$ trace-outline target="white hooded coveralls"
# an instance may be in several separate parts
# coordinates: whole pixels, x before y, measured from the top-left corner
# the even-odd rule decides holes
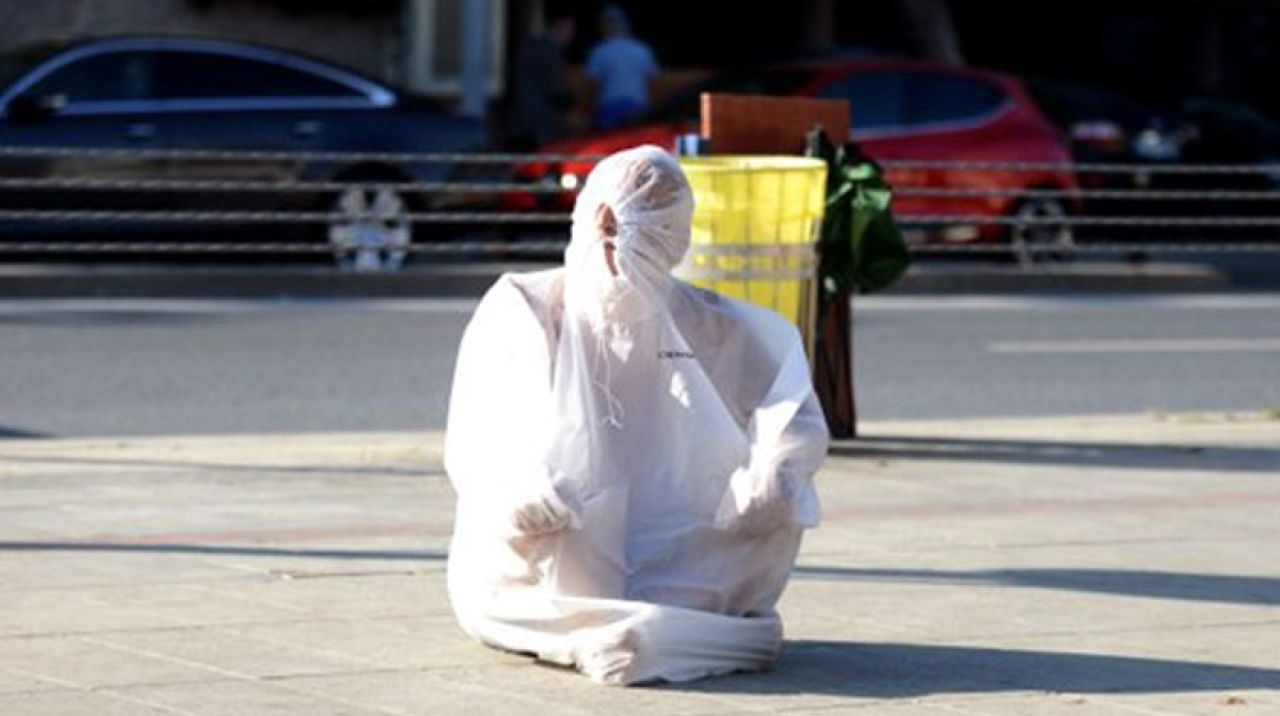
[[[778,655],[783,631],[775,606],[784,588],[805,528],[816,526],[820,512],[812,478],[825,456],[828,437],[797,330],[775,313],[683,284],[669,274],[687,251],[694,198],[676,160],[655,147],[642,147],[609,156],[591,173],[578,199],[564,269],[503,276],[485,295],[466,330],[458,355],[447,428],[444,464],[459,499],[447,573],[450,597],[460,627],[484,643],[578,668],[596,681],[614,684],[684,680],[768,666]],[[603,236],[597,214],[603,203],[616,216],[616,237]],[[604,257],[608,240],[615,246],[616,277]]]

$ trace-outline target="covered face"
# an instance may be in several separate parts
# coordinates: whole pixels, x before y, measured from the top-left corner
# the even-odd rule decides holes
[[[671,283],[670,271],[682,260],[688,249],[694,203],[688,181],[674,157],[659,148],[647,145],[614,154],[601,161],[587,179],[574,207],[570,244],[566,252],[566,309],[571,313],[588,316],[619,307],[619,302],[652,304],[666,295]]]

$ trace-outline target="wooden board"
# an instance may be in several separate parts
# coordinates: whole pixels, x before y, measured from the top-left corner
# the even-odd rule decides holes
[[[806,135],[814,125],[821,125],[835,144],[839,145],[847,141],[850,121],[849,103],[844,100],[702,93],[701,98],[701,135],[707,138],[711,154],[774,154],[795,155],[803,153]]]

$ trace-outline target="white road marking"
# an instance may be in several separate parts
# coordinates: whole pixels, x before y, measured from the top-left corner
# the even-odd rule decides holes
[[[432,299],[389,299],[367,300],[360,301],[356,304],[368,309],[392,312],[419,313],[472,313],[479,304],[479,298],[434,298]],[[345,302],[342,306],[351,306],[353,302]]]
[[[991,353],[1016,354],[1113,354],[1136,353],[1221,353],[1280,352],[1280,338],[1226,339],[1092,339],[1070,340],[1014,341],[1000,341],[988,343],[985,348]]]
[[[161,313],[184,314],[241,314],[338,309],[342,310],[411,313],[471,313],[479,303],[479,299],[467,298],[394,299],[170,299],[131,299],[24,299],[0,300],[0,315],[36,315],[66,313]]]
[[[1153,309],[1168,310],[1280,310],[1280,293],[1262,293],[1258,294],[1226,294],[1135,296],[859,296],[852,301],[855,313],[874,312],[951,311],[972,312],[1065,310]]]

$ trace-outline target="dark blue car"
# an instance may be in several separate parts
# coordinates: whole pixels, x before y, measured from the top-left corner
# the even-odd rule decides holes
[[[457,152],[481,149],[486,142],[482,123],[457,117],[431,101],[406,94],[347,70],[281,50],[224,41],[163,37],[127,37],[87,42],[45,57],[9,81],[0,96],[0,147],[165,150],[252,150],[303,152]],[[0,156],[0,174],[12,178],[89,180],[88,188],[8,186],[0,195],[0,205],[7,209],[246,210],[303,209],[339,215],[318,231],[314,223],[307,235],[331,241],[342,264],[362,269],[395,268],[404,260],[413,229],[408,213],[433,208],[424,195],[403,191],[397,183],[447,179],[454,170],[449,164],[394,161],[237,160],[165,156],[162,152],[97,156],[69,153],[46,157]],[[297,181],[365,182],[345,189],[314,192],[187,191],[109,188],[94,180],[167,180],[197,188],[211,180],[282,182]],[[112,232],[101,222],[71,221],[33,225],[0,224],[0,240],[37,234],[99,237]],[[227,227],[165,225],[132,226],[126,235],[178,239],[228,234]],[[236,232],[238,240],[279,240],[299,237],[299,226],[256,224]]]

